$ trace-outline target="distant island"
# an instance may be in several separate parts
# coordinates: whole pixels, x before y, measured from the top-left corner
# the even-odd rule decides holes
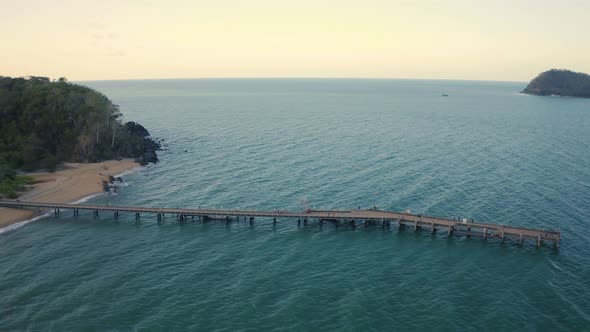
[[[584,73],[574,72],[569,70],[557,69],[552,69],[542,73],[532,80],[522,92],[522,93],[542,96],[553,95],[590,98],[590,75]]]
[[[12,78],[0,76],[0,197],[15,198],[25,185],[32,183],[33,178],[25,176],[17,176],[19,171],[32,171],[41,169],[49,171],[55,170],[57,165],[64,162],[91,163],[131,158],[141,165],[158,161],[156,151],[160,149],[160,143],[152,139],[149,132],[140,124],[133,122],[123,123],[119,107],[111,102],[105,95],[90,88],[68,82],[64,77],[53,81],[45,77]]]

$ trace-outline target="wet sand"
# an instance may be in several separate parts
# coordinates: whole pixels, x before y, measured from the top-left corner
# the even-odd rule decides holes
[[[119,174],[139,166],[140,165],[130,158],[118,161],[108,161],[97,163],[67,163],[60,166],[55,173],[40,172],[28,173],[27,175],[33,176],[36,180],[32,187],[26,191],[20,193],[19,200],[26,201],[67,203],[74,202],[86,197],[103,192],[103,180],[108,180],[109,176]],[[0,228],[22,221],[30,219],[34,217],[34,212],[27,210],[0,208]]]

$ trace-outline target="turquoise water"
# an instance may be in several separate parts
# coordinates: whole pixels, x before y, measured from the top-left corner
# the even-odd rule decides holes
[[[491,222],[560,230],[563,238],[560,251],[486,241],[368,227],[351,228],[312,224],[300,228],[290,220],[257,220],[253,227],[247,223],[178,223],[172,216],[159,226],[153,216],[145,216],[137,223],[130,214],[116,222],[104,214],[98,221],[86,213],[75,219],[70,213],[44,219],[0,235],[0,330],[182,330],[221,331],[314,330],[381,331],[397,329],[424,330],[590,330],[590,145],[590,100],[519,95],[525,83],[401,80],[268,80],[191,80],[86,82],[118,103],[127,120],[142,122],[154,136],[164,138],[170,149],[159,154],[162,162],[126,176],[129,185],[116,196],[92,198],[95,203],[150,206],[267,209],[347,209],[377,205],[380,209],[403,210],[442,216],[463,216]]]

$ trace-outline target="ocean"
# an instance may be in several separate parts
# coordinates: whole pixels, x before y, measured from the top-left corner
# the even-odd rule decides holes
[[[41,219],[0,235],[0,330],[78,331],[91,330],[297,331],[482,330],[590,330],[590,99],[528,96],[519,93],[527,84],[523,82],[331,79],[205,79],[197,80],[82,81],[119,104],[126,121],[137,121],[166,143],[167,150],[159,153],[161,162],[123,176],[128,185],[116,195],[93,197],[90,203],[195,208],[288,209],[348,209],[373,207],[448,217],[455,216],[508,225],[561,230],[562,239],[560,251],[528,244],[521,248],[512,244],[412,231],[384,230],[377,226],[351,228],[313,223],[300,227],[291,220],[256,220],[253,226],[246,222],[179,223],[172,215],[159,225],[154,216],[143,215],[140,221],[125,212],[117,222],[104,213],[98,221],[87,212],[76,218],[69,212]]]

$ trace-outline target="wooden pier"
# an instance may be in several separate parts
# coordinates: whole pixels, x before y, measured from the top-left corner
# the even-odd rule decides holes
[[[301,212],[287,212],[240,210],[194,209],[146,207],[67,204],[51,203],[10,201],[0,200],[0,207],[25,209],[35,209],[39,212],[44,211],[53,211],[55,215],[59,215],[62,210],[72,210],[74,216],[78,216],[80,210],[92,211],[94,218],[99,218],[101,213],[112,213],[113,219],[118,219],[120,212],[134,213],[136,219],[140,219],[141,214],[150,214],[155,215],[158,221],[162,221],[166,215],[176,216],[182,222],[196,219],[201,221],[216,220],[235,221],[243,220],[253,223],[255,218],[265,218],[272,219],[275,224],[278,219],[297,219],[298,225],[306,225],[310,222],[315,221],[321,224],[325,222],[331,222],[337,225],[348,225],[352,227],[357,227],[361,225],[380,225],[384,228],[397,227],[401,230],[410,229],[415,231],[424,230],[434,233],[443,232],[450,236],[456,235],[486,239],[494,239],[504,243],[507,239],[521,246],[525,243],[531,243],[538,247],[546,243],[558,249],[560,242],[560,231],[545,230],[508,226],[489,223],[460,221],[454,219],[372,209],[367,210],[329,211],[310,210]]]

